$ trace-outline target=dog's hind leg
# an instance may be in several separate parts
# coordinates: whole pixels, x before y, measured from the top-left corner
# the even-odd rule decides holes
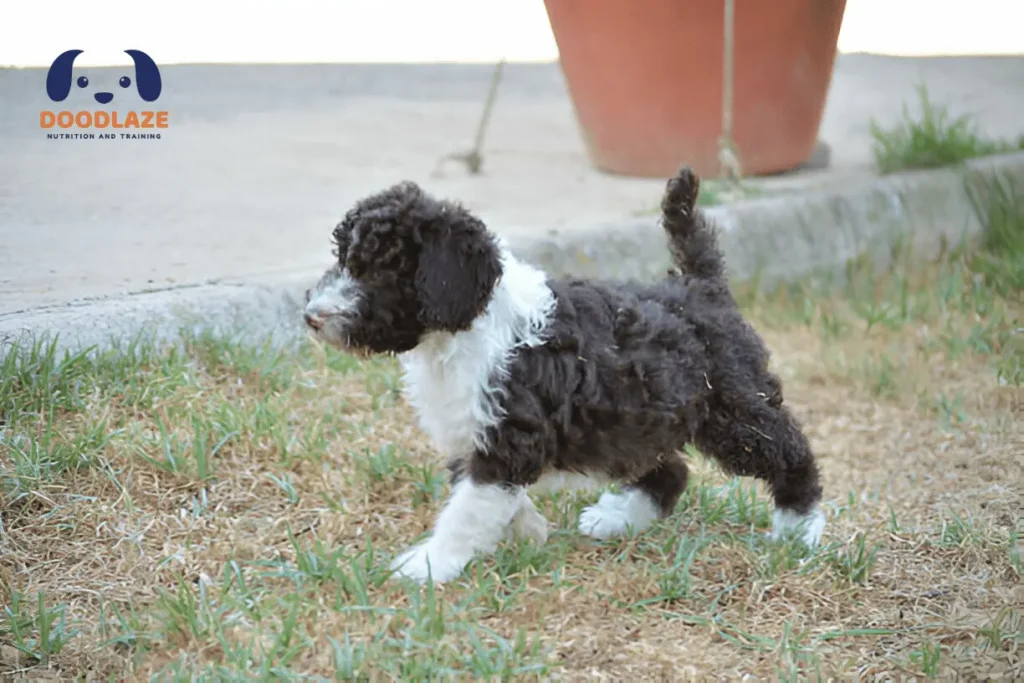
[[[822,494],[817,465],[809,444],[797,421],[784,406],[761,397],[755,397],[745,401],[712,405],[709,417],[697,434],[696,444],[703,453],[714,458],[730,473],[743,476],[753,476],[767,482],[775,503],[772,534],[775,539],[796,535],[810,548],[818,545],[825,523],[825,518],[819,507]]]
[[[681,495],[686,487],[688,470],[685,463],[676,453],[664,457],[655,468],[636,481],[628,485],[622,493],[605,492],[595,504],[584,509],[579,521],[579,532],[594,538],[605,539],[642,531],[648,527],[656,520],[671,515]]]

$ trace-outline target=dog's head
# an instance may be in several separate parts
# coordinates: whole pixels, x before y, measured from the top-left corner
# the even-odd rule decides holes
[[[64,51],[52,63],[47,73],[46,86],[47,94],[53,102],[60,102],[66,99],[71,92],[74,61],[84,51],[77,49]],[[124,50],[132,59],[135,66],[135,83],[138,94],[146,102],[155,101],[160,95],[162,88],[160,72],[154,61],[145,53],[139,50]],[[94,93],[94,99],[101,104],[106,104],[112,101],[114,97],[113,92],[103,91]],[[128,75],[122,75],[117,82],[121,88],[129,88],[133,81]],[[89,79],[83,75],[75,79],[75,84],[82,89],[89,87]]]
[[[323,275],[317,285],[306,293],[305,323],[318,338],[334,347],[360,352],[405,352],[415,347],[426,332],[454,332],[469,329],[476,318],[484,312],[503,269],[498,245],[483,223],[460,205],[431,198],[412,182],[404,182],[360,201],[337,226],[333,233],[336,261]]]

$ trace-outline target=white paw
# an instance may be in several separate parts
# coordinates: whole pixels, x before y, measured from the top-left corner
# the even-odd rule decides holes
[[[532,502],[527,502],[521,508],[513,520],[512,531],[517,537],[530,540],[539,545],[545,543],[548,537],[548,522],[538,511]]]
[[[815,506],[808,514],[801,515],[789,510],[781,509],[776,509],[773,516],[773,523],[771,538],[776,541],[797,538],[811,550],[819,544],[826,522],[825,514]]]
[[[459,576],[468,562],[472,559],[471,555],[465,558],[464,554],[451,552],[439,547],[431,539],[409,549],[397,557],[391,564],[391,569],[395,571],[395,575],[411,579],[419,583],[425,583],[430,576],[435,584],[449,581]]]
[[[584,509],[580,516],[578,528],[582,534],[598,539],[605,539],[625,535],[628,531],[628,521],[623,511],[609,507],[603,507],[599,504],[595,504]]]
[[[644,530],[658,517],[658,511],[652,500],[640,490],[631,490],[618,495],[610,492],[603,493],[597,503],[584,509],[580,518],[578,527],[581,533],[597,539],[606,539]]]

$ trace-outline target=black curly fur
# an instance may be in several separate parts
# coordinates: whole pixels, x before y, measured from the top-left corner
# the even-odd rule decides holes
[[[468,328],[485,307],[501,271],[498,248],[481,221],[455,203],[433,200],[412,182],[405,182],[368,198],[350,210],[333,231],[334,253],[339,267],[364,284],[357,314],[359,324],[349,329],[349,344],[378,352],[404,352],[416,346],[424,332],[434,330],[456,332]]]
[[[488,432],[487,447],[449,464],[454,480],[470,475],[476,483],[529,486],[548,470],[603,474],[646,491],[668,516],[686,486],[687,470],[680,453],[689,442],[734,474],[755,476],[768,484],[778,506],[804,515],[821,499],[815,459],[797,421],[783,404],[780,380],[768,370],[769,352],[756,331],[745,320],[732,299],[714,229],[696,205],[700,179],[686,167],[668,182],[662,205],[664,227],[678,271],[655,283],[548,279],[556,304],[542,346],[520,349],[509,366],[502,400],[505,418]],[[360,203],[335,230],[339,262],[364,283],[367,298],[361,305],[352,341],[376,351],[404,351],[413,347],[425,330],[464,330],[485,307],[501,270],[498,248],[482,223],[459,205],[430,198],[412,183],[404,183]]]

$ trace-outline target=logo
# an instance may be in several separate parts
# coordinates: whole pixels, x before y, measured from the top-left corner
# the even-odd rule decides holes
[[[131,57],[134,67],[134,76],[108,68],[103,70],[111,75],[94,76],[95,83],[85,75],[74,76],[74,61],[84,50],[72,49],[61,53],[52,63],[47,73],[45,87],[48,98],[55,103],[63,103],[69,99],[78,100],[85,98],[71,96],[77,91],[91,93],[93,102],[107,106],[116,100],[113,109],[46,110],[40,111],[40,127],[47,131],[47,139],[86,139],[90,140],[139,139],[160,139],[161,135],[157,130],[168,128],[168,112],[151,109],[135,109],[131,104],[139,99],[146,103],[155,102],[160,97],[163,86],[160,71],[153,59],[143,51],[131,49],[123,51]],[[127,108],[121,108],[122,101],[128,104]]]

